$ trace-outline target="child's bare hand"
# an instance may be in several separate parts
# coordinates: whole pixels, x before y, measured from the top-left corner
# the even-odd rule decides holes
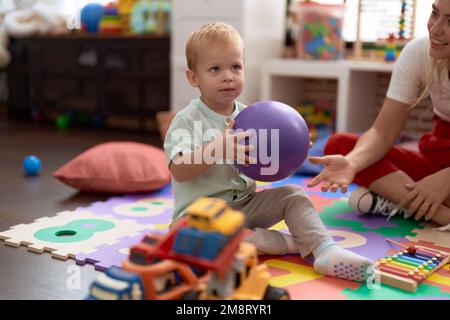
[[[255,149],[255,145],[248,145],[239,143],[240,141],[252,136],[252,131],[247,131],[234,133],[233,129],[235,124],[235,120],[231,119],[230,120],[227,127],[224,132],[222,141],[223,145],[223,160],[231,160],[238,164],[248,165],[252,163],[257,163],[256,158],[249,156],[249,152]]]

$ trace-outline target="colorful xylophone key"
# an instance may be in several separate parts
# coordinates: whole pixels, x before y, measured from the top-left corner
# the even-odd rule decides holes
[[[421,246],[406,246],[388,239],[388,241],[406,249],[395,254],[390,255],[375,262],[375,271],[380,277],[380,282],[405,290],[413,292],[417,291],[417,285],[429,275],[448,263],[450,257],[449,253]]]

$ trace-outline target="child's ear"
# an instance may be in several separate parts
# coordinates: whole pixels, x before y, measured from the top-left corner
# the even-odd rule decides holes
[[[186,72],[186,76],[189,82],[192,87],[198,87],[197,76],[196,78],[195,72],[189,69],[187,69]]]

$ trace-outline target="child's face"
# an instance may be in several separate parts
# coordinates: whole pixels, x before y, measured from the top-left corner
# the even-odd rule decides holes
[[[233,107],[234,101],[242,92],[244,80],[244,52],[242,44],[238,43],[230,44],[223,47],[211,47],[203,46],[199,48],[197,63],[195,70],[187,70],[187,76],[192,86],[199,88],[203,102],[211,108],[225,110]]]

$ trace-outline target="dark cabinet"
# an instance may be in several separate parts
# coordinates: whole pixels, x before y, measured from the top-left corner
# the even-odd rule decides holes
[[[10,48],[13,60],[8,68],[8,116],[12,118],[33,119],[43,121],[52,121],[64,114],[83,114],[90,119],[101,117],[105,120],[131,118],[137,119],[141,129],[145,129],[146,118],[154,117],[157,111],[169,110],[170,84],[170,38],[166,36],[111,36],[80,34],[40,37],[24,39],[11,39]]]

